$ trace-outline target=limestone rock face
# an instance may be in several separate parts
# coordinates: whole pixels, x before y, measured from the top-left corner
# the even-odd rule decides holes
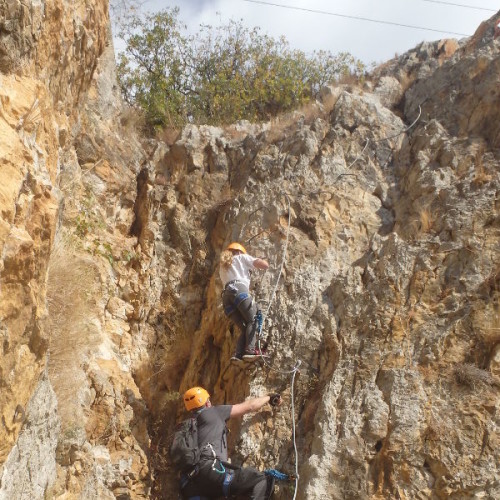
[[[3,389],[0,395],[0,406],[4,423],[0,430],[0,455],[2,462],[15,441],[21,426],[12,419],[15,409],[19,404],[24,409],[37,383],[38,376],[45,365],[49,336],[42,323],[46,313],[45,300],[47,266],[55,234],[59,207],[59,197],[54,185],[57,175],[57,135],[50,111],[51,101],[43,86],[29,78],[2,74],[0,90],[1,95],[0,142],[2,157],[0,164],[2,183],[0,190],[1,221],[0,259],[0,311],[2,338],[2,369],[0,373]]]
[[[41,0],[32,0],[25,2],[18,0],[1,0],[0,5],[0,71],[4,74],[15,72],[34,75],[46,85],[59,113],[71,112],[72,108],[85,94],[95,71],[98,60],[109,41],[108,2],[104,0],[93,2],[86,1],[74,3],[61,0],[53,0],[48,2]]]
[[[25,429],[20,435],[5,464],[0,491],[0,498],[43,498],[47,491],[47,485],[55,482],[56,476],[56,449],[60,427],[60,423],[57,413],[57,401],[51,385],[45,376],[39,383],[25,410],[21,407],[17,407],[14,420],[21,423]]]
[[[138,138],[132,112],[123,109],[117,90],[113,52],[108,33],[107,2],[0,2],[0,341],[0,499],[104,499],[177,498],[177,478],[167,453],[172,432],[182,413],[180,394],[192,385],[204,385],[216,404],[240,402],[247,397],[280,391],[284,404],[230,423],[230,454],[236,463],[299,473],[297,499],[386,498],[500,498],[499,413],[500,359],[499,310],[499,124],[498,85],[500,41],[491,39],[493,20],[484,23],[470,40],[423,44],[375,70],[364,87],[336,86],[325,88],[312,108],[259,125],[242,122],[227,128],[188,125],[173,144]],[[270,270],[254,274],[252,292],[265,314],[264,332],[271,354],[269,365],[238,367],[228,364],[238,335],[223,315],[217,265],[221,249],[235,239],[243,242],[252,254],[269,260]],[[291,499],[295,484],[280,484],[275,498]]]
[[[500,87],[494,83],[498,81],[498,75],[500,71],[500,58],[494,42],[481,47],[473,52],[462,51],[442,65],[434,74],[432,78],[421,80],[406,94],[405,111],[408,116],[413,116],[416,112],[416,107],[422,103],[422,110],[424,119],[433,119],[432,115],[440,104],[445,104],[439,118],[440,123],[452,134],[457,137],[478,136],[482,137],[490,143],[493,148],[498,148],[500,144],[499,104],[500,100]]]
[[[147,414],[126,361],[117,363],[104,332],[119,335],[131,326],[108,294],[103,294],[99,286],[107,287],[112,235],[86,249],[82,239],[89,232],[107,231],[98,216],[100,210],[115,221],[125,241],[134,218],[136,164],[145,154],[130,138],[125,145],[112,121],[118,121],[121,104],[117,91],[113,51],[109,37],[108,2],[0,2],[0,275],[0,331],[2,355],[0,361],[0,498],[52,498],[59,497],[110,498],[122,488],[144,496],[148,488],[148,468],[144,450],[148,449]],[[93,193],[84,182],[94,174],[99,194],[109,201],[94,211]],[[95,146],[95,156],[82,154],[86,138]],[[107,194],[112,191],[124,201],[118,204]],[[117,434],[121,421],[128,431]],[[102,444],[113,440],[112,451]],[[133,252],[119,256],[130,261]],[[104,313],[109,302],[110,314]]]

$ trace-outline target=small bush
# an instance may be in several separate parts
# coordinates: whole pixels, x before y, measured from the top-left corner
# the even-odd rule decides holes
[[[488,174],[484,164],[485,147],[482,143],[475,154],[474,165],[474,174],[473,183],[480,185],[484,183],[488,182],[492,180],[492,175]]]
[[[76,252],[65,240],[61,234],[54,244],[49,264],[47,283],[47,301],[49,316],[49,327],[51,332],[48,367],[49,376],[59,401],[67,402],[59,408],[63,433],[69,433],[63,437],[67,440],[75,429],[75,422],[79,422],[83,409],[79,400],[80,388],[85,387],[85,376],[80,366],[88,351],[101,341],[93,321],[93,310],[101,285],[98,267],[90,256]]]
[[[453,372],[456,380],[459,384],[467,386],[473,389],[478,389],[486,387],[490,387],[495,384],[495,380],[488,370],[481,369],[473,364],[467,363],[457,363],[454,368]]]
[[[429,208],[425,208],[423,209],[422,209],[419,215],[420,217],[420,230],[422,233],[426,233],[430,232],[432,228],[435,221],[434,216]]]
[[[126,44],[125,51],[119,54],[117,69],[119,82],[123,97],[131,106],[143,109],[149,130],[156,131],[169,127],[175,130],[188,123],[223,125],[241,120],[265,121],[279,113],[295,109],[306,102],[316,99],[322,87],[343,78],[358,82],[364,73],[365,65],[348,53],[331,54],[327,51],[316,51],[311,54],[291,49],[285,38],[275,39],[260,32],[259,28],[247,28],[239,21],[231,21],[218,27],[202,25],[198,33],[192,36],[185,35],[186,27],[178,20],[179,8],[167,9],[154,13],[133,13],[121,22],[118,35]]]

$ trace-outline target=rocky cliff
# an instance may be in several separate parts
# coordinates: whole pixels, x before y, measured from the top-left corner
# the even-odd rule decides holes
[[[299,472],[297,499],[384,498],[500,498],[499,409],[500,355],[499,286],[500,40],[493,41],[493,19],[480,26],[472,39],[423,44],[376,69],[362,85],[341,85],[324,89],[321,102],[263,125],[241,123],[225,128],[187,126],[174,142],[141,139],[134,125],[134,113],[122,107],[116,86],[106,1],[0,1],[0,337],[0,499],[72,498],[95,499],[176,498],[176,480],[166,452],[174,423],[183,414],[178,395],[194,383],[206,386],[215,402],[238,402],[251,395],[280,391],[285,401],[278,411],[266,410],[232,424],[231,447],[234,462]],[[253,254],[269,259],[271,270],[255,276],[254,294],[266,313],[264,329],[272,354],[270,365],[241,368],[228,365],[237,338],[221,310],[217,260],[224,245],[235,239],[245,242]],[[294,484],[280,485],[276,498],[293,498]]]

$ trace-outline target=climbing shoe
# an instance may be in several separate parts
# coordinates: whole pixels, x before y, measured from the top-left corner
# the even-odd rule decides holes
[[[255,349],[249,349],[245,350],[245,352],[243,356],[243,360],[250,360],[255,359],[259,357],[269,357],[266,351],[265,350],[261,350],[257,348],[253,348]]]
[[[242,357],[235,354],[230,358],[230,362],[234,363],[238,363],[243,361]]]

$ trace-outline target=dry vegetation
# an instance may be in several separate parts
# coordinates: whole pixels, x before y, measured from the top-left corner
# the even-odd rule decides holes
[[[495,380],[489,371],[479,368],[475,365],[470,363],[457,363],[454,368],[453,372],[455,379],[459,384],[467,386],[474,390],[492,386],[495,385]]]
[[[408,230],[411,235],[415,238],[419,235],[423,235],[428,234],[432,232],[434,228],[436,220],[436,217],[428,205],[416,210],[417,211],[411,219],[408,225]]]
[[[429,233],[431,230],[435,221],[435,220],[434,216],[430,208],[423,208],[420,212],[419,217],[420,227],[420,231],[423,233]]]
[[[474,175],[473,182],[480,185],[487,182],[491,181],[492,177],[487,171],[484,164],[485,150],[485,146],[483,142],[478,148],[475,155],[474,162]]]
[[[157,134],[157,139],[165,143],[169,146],[172,146],[179,138],[182,132],[181,128],[169,127],[166,127]]]
[[[64,431],[75,425],[79,418],[81,406],[76,393],[77,388],[85,387],[85,377],[81,368],[83,353],[96,344],[95,327],[92,323],[92,307],[98,294],[99,278],[96,266],[88,255],[80,255],[60,239],[54,245],[48,272],[47,295],[51,335],[49,351],[49,375],[58,399],[66,403],[60,406],[60,414]]]
[[[146,120],[144,112],[140,109],[136,107],[130,106],[125,106],[120,116],[120,123],[123,128],[127,131],[132,134],[137,132],[141,134],[145,133],[146,129]]]
[[[280,114],[272,118],[270,122],[270,128],[265,137],[270,144],[284,139],[289,132],[296,129],[298,122],[306,125],[310,125],[318,118],[326,120],[334,108],[339,95],[329,94],[323,98],[321,104],[317,101],[311,101],[305,104],[298,109],[294,111]]]

